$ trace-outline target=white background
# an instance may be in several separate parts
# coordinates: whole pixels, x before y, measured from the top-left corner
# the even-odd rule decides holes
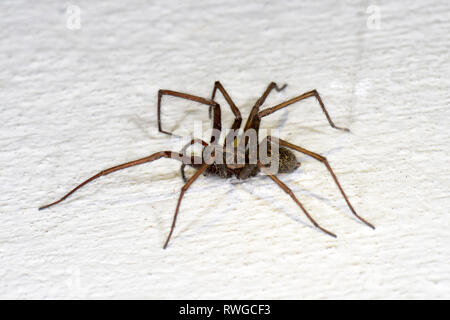
[[[0,298],[186,298],[360,299],[450,298],[449,137],[449,1],[440,1],[194,1],[2,1],[0,5],[0,177]],[[179,142],[157,131],[156,108],[158,88],[173,89],[209,98],[215,80],[220,80],[245,116],[270,81],[289,84],[285,91],[271,94],[264,107],[268,107],[316,87],[336,124],[351,128],[351,134],[331,129],[313,98],[296,104],[263,121],[264,127],[280,129],[280,137],[326,156],[358,212],[376,226],[376,231],[355,220],[322,163],[298,154],[303,166],[294,173],[279,178],[290,186],[318,223],[337,234],[337,240],[314,228],[293,201],[267,177],[261,176],[245,181],[200,177],[185,195],[175,232],[167,250],[161,249],[168,232],[182,182],[177,161],[163,160],[117,172],[89,184],[60,205],[40,212],[36,208],[54,200],[97,171],[162,150],[177,150]],[[177,98],[164,101],[167,129],[191,128],[194,119],[207,119],[205,106],[190,106]],[[232,114],[220,97],[225,128],[231,124]],[[78,29],[76,16],[77,8],[82,15]]]

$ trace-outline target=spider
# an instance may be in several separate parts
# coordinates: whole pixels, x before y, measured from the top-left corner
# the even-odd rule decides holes
[[[247,140],[244,145],[245,162],[237,165],[216,161],[221,157],[226,157],[230,152],[236,156],[236,147],[231,151],[226,149],[226,141],[232,139],[235,146],[238,138],[227,134],[222,148],[226,150],[223,156],[213,151],[208,162],[203,152],[201,157],[193,155],[187,155],[186,150],[195,144],[201,144],[204,150],[209,147],[219,147],[217,136],[212,135],[209,143],[197,138],[192,139],[180,152],[168,151],[160,151],[149,156],[112,167],[100,172],[81,183],[55,202],[42,206],[39,210],[48,208],[64,200],[76,191],[88,183],[100,177],[122,169],[164,158],[175,159],[181,161],[181,175],[185,183],[181,189],[175,211],[170,231],[162,249],[166,249],[173,233],[177,219],[181,202],[185,193],[196,179],[202,174],[218,176],[225,179],[234,176],[240,179],[246,179],[258,175],[261,171],[266,174],[293,199],[314,226],[332,237],[336,237],[335,234],[320,226],[307,211],[288,186],[283,183],[276,175],[267,171],[267,165],[263,164],[258,155],[255,163],[250,163],[248,155]],[[194,101],[209,107],[209,117],[212,118],[213,128],[216,132],[221,132],[222,128],[220,105],[214,100],[218,89],[221,92],[234,115],[234,120],[230,133],[240,129],[242,121],[241,113],[229,95],[220,82],[216,80],[210,99],[170,90],[159,90],[157,108],[158,128],[161,133],[172,135],[173,133],[163,129],[161,121],[161,105],[162,97],[166,95]],[[323,163],[331,175],[340,192],[354,216],[371,228],[376,229],[373,225],[357,214],[340,184],[327,159],[321,155],[281,139],[270,136],[267,136],[262,143],[256,142],[259,149],[262,144],[276,142],[279,147],[279,152],[277,156],[279,173],[290,173],[296,170],[300,165],[292,151],[297,151],[307,155]],[[258,134],[262,118],[302,100],[313,97],[317,100],[331,127],[338,130],[349,131],[349,129],[336,126],[327,111],[318,92],[314,90],[304,93],[272,107],[259,110],[272,90],[279,92],[286,88],[286,84],[280,87],[275,82],[271,82],[252,108],[247,121],[243,129],[243,136],[248,130],[253,130]],[[184,170],[187,164],[197,170],[189,179],[186,178]],[[267,151],[271,152],[269,145]]]

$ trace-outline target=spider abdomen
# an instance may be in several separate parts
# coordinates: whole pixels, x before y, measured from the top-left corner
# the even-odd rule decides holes
[[[279,151],[279,167],[278,172],[281,173],[290,173],[297,169],[300,165],[300,163],[292,152],[286,148],[280,146]]]

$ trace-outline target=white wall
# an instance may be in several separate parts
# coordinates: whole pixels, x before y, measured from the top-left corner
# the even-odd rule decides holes
[[[343,1],[292,2],[274,1],[166,1],[136,1],[72,1],[78,7],[68,9],[65,1],[6,1],[0,3],[0,103],[1,131],[0,298],[272,298],[276,299],[331,298],[450,298],[449,169],[449,1],[410,2],[377,1],[373,2]],[[245,116],[270,81],[290,84],[284,92],[271,94],[264,106],[270,106],[316,87],[336,124],[351,128],[351,134],[331,130],[315,101],[303,101],[262,123],[267,127],[280,128],[280,137],[327,156],[356,210],[377,227],[375,231],[355,220],[322,164],[299,154],[302,169],[279,178],[290,186],[318,223],[339,235],[337,240],[316,230],[291,199],[266,176],[244,181],[200,177],[186,194],[169,249],[162,250],[182,184],[178,163],[169,159],[118,172],[93,182],[59,205],[39,212],[36,208],[58,198],[82,181],[100,170],[162,150],[179,148],[177,141],[157,131],[156,111],[157,89],[166,88],[209,97],[215,80],[220,79]],[[166,125],[179,130],[192,127],[194,119],[206,118],[206,108],[193,109],[176,99],[166,99],[163,112],[174,117]],[[223,105],[224,128],[232,124],[231,112]],[[76,9],[80,9],[81,19],[77,30]],[[376,9],[380,9],[380,20],[372,19]]]

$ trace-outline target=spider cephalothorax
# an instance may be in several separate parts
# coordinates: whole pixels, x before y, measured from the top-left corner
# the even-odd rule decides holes
[[[206,175],[213,175],[223,178],[228,178],[235,176],[240,179],[245,179],[258,175],[261,170],[283,189],[298,205],[307,217],[317,228],[336,238],[336,235],[322,227],[313,219],[291,190],[277,177],[277,173],[292,173],[300,164],[291,150],[305,154],[323,163],[328,170],[354,216],[372,228],[375,227],[357,214],[347,197],[326,158],[318,154],[280,139],[268,136],[262,141],[263,145],[267,143],[267,155],[272,156],[272,160],[265,163],[259,154],[251,156],[249,152],[252,146],[246,137],[239,140],[244,141],[243,161],[236,163],[228,163],[227,159],[231,151],[231,158],[236,156],[235,150],[226,150],[226,139],[221,149],[226,151],[220,155],[213,152],[211,157],[187,155],[185,150],[194,144],[199,143],[203,145],[204,149],[218,146],[216,135],[211,135],[210,144],[200,139],[192,139],[180,152],[162,151],[140,159],[132,161],[101,171],[74,188],[60,199],[38,209],[45,209],[62,201],[84,185],[100,177],[119,170],[163,158],[175,159],[181,162],[181,173],[185,183],[180,192],[171,228],[163,249],[167,247],[175,226],[181,201],[185,192],[190,186],[202,173]],[[159,90],[157,114],[159,132],[171,135],[172,133],[162,129],[161,118],[161,103],[163,95],[168,95],[190,100],[209,106],[209,114],[213,121],[213,130],[220,133],[222,129],[220,106],[215,100],[217,89],[221,92],[235,117],[230,131],[237,132],[241,126],[242,120],[240,112],[220,82],[216,81],[212,94],[211,99],[204,98],[184,93],[167,90]],[[252,130],[256,133],[256,141],[258,141],[259,128],[262,118],[306,98],[312,97],[316,98],[331,127],[348,132],[349,129],[335,126],[328,113],[317,91],[313,90],[297,96],[275,106],[260,110],[271,90],[282,91],[286,86],[279,87],[272,81],[261,97],[257,100],[250,113],[247,121],[243,129],[243,137]],[[184,169],[187,164],[197,170],[188,180],[185,176]],[[268,169],[276,161],[275,172]],[[240,139],[227,136],[228,139],[234,142]],[[278,153],[272,148],[273,141],[277,147]],[[257,143],[255,150],[259,150],[261,143]]]

